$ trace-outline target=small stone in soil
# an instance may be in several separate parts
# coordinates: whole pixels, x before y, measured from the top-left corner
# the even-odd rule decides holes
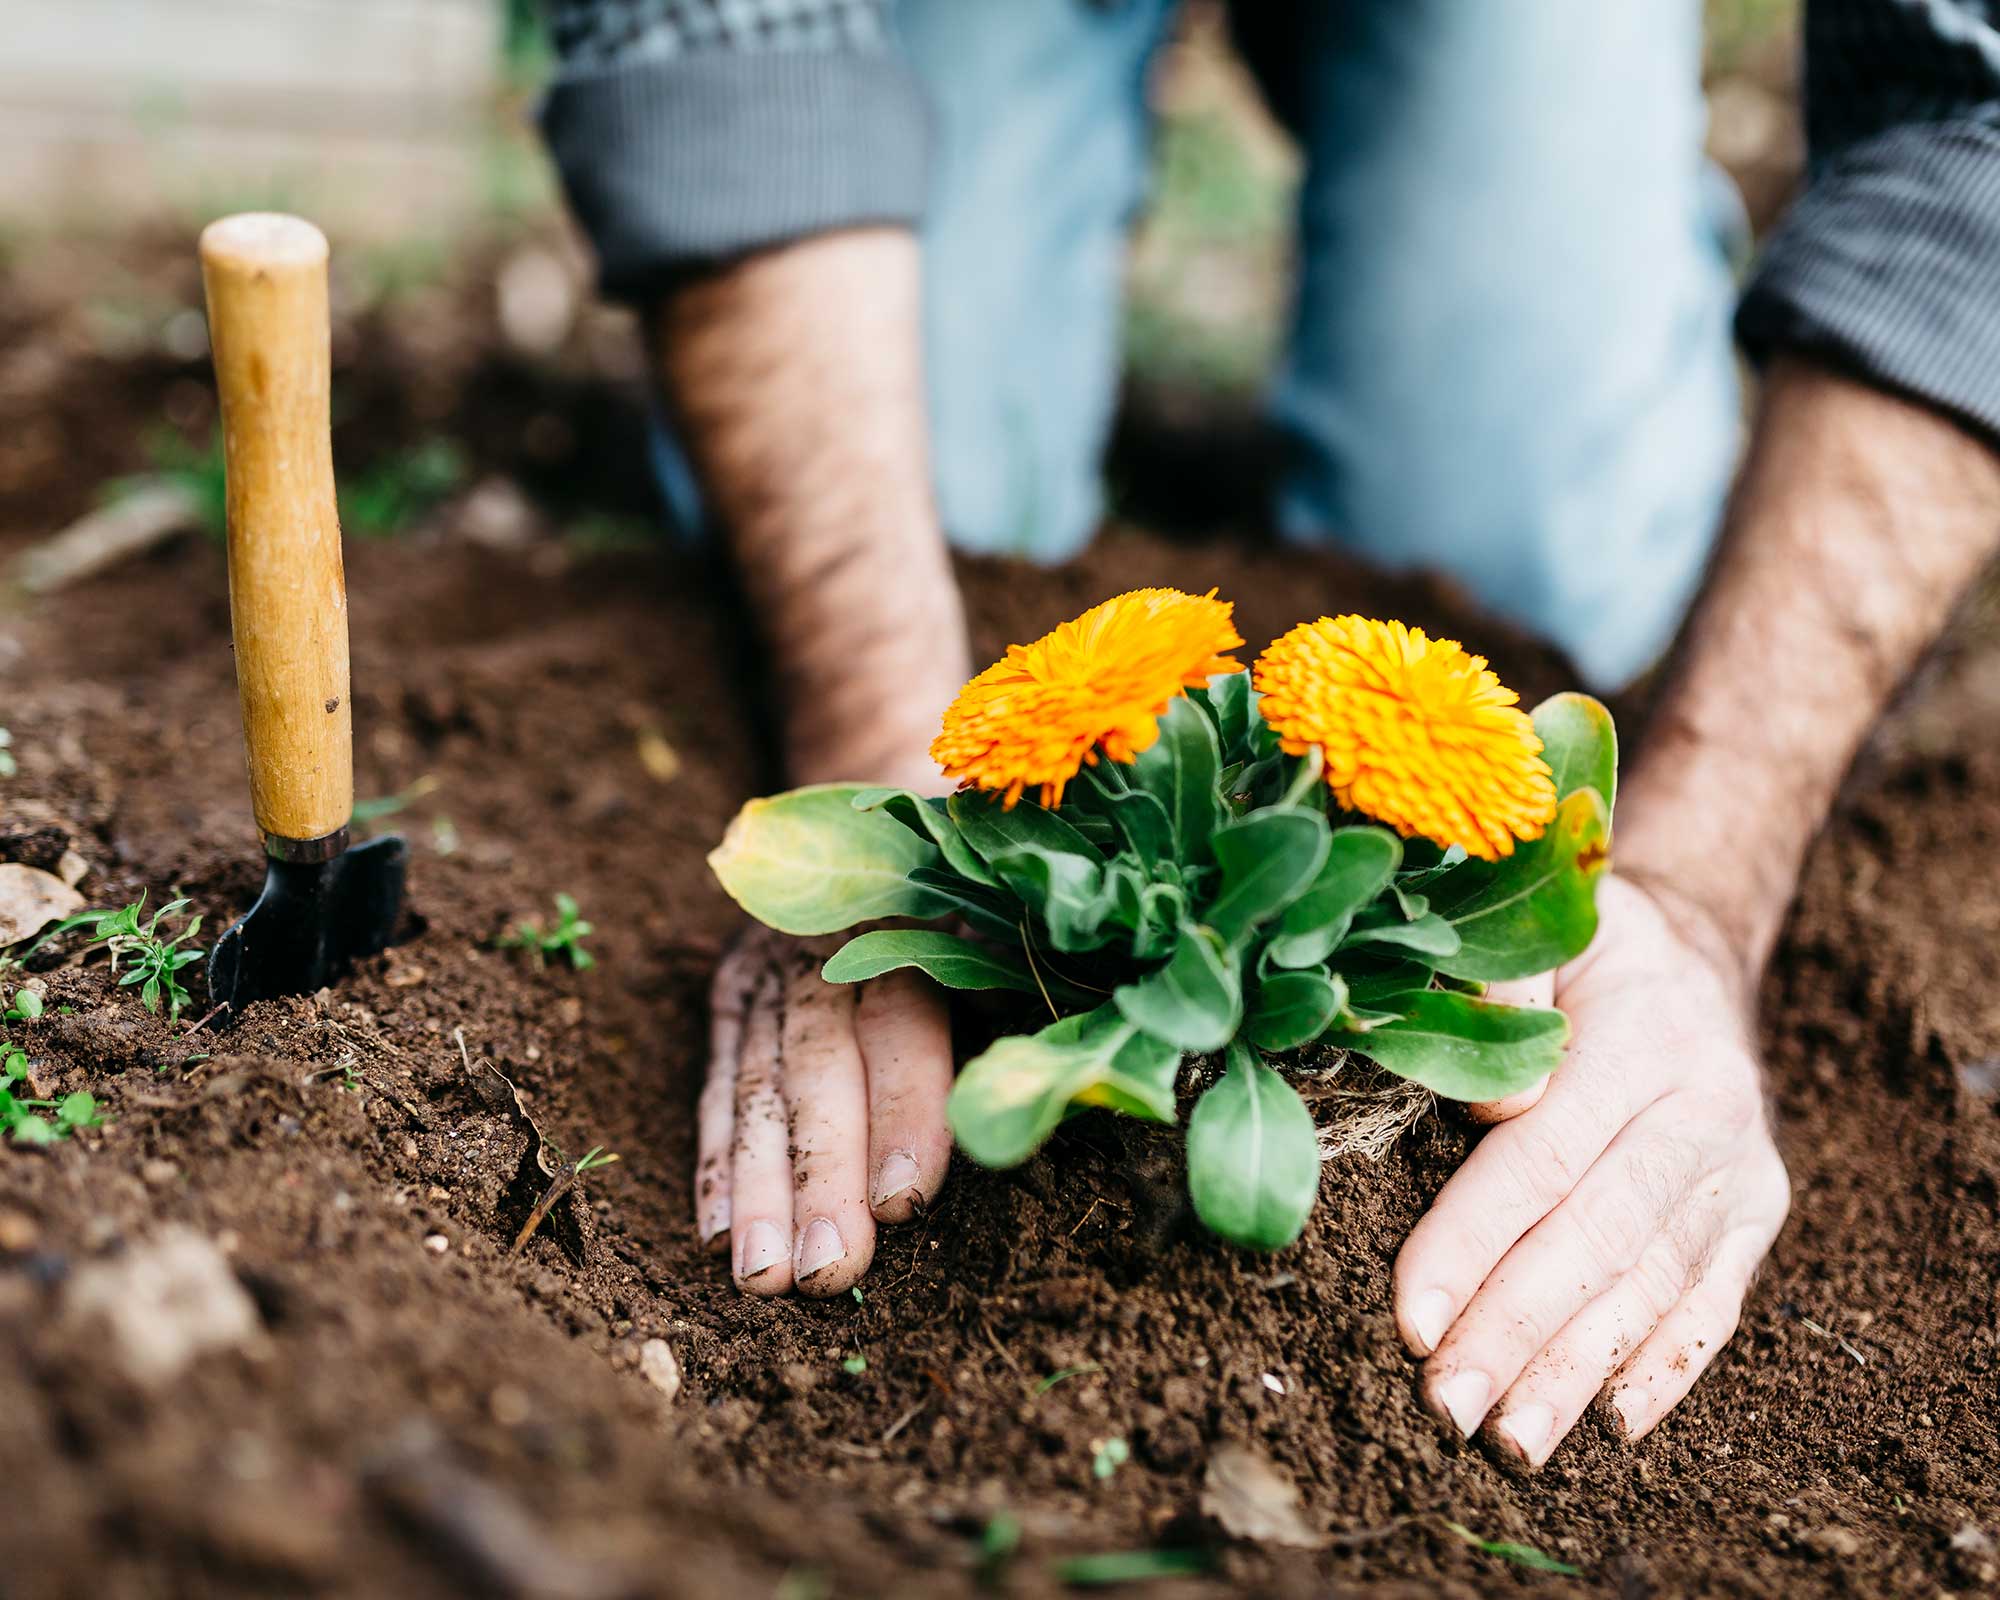
[[[656,1337],[647,1340],[641,1345],[639,1356],[639,1369],[642,1376],[659,1390],[668,1401],[673,1401],[679,1394],[682,1382],[679,1364],[667,1341]]]
[[[435,1233],[425,1237],[423,1242],[425,1248],[435,1254],[442,1254],[449,1250],[449,1240],[445,1235]]]
[[[260,1336],[261,1324],[255,1305],[215,1243],[189,1228],[174,1226],[115,1261],[89,1263],[76,1271],[65,1296],[64,1317],[79,1323],[101,1323],[109,1332],[112,1358],[131,1380],[145,1388],[164,1384],[205,1353],[243,1346]]]

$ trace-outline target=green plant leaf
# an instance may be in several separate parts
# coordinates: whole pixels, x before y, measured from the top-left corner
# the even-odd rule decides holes
[[[942,798],[928,798],[906,789],[876,788],[859,790],[851,803],[860,811],[883,810],[936,845],[951,869],[962,877],[984,886],[997,886],[997,882],[975,852],[965,843]]]
[[[1040,917],[1048,931],[1049,942],[1058,950],[1072,953],[1096,949],[1109,941],[1112,929],[1107,926],[1116,907],[1117,887],[1108,881],[1101,858],[1024,845],[989,856],[989,863],[1007,887]]]
[[[1553,774],[1559,801],[1584,788],[1596,788],[1609,814],[1615,807],[1618,754],[1615,724],[1607,708],[1589,695],[1571,692],[1555,695],[1535,708],[1532,714],[1533,727],[1543,743],[1543,758]]]
[[[1431,883],[1432,906],[1457,930],[1459,949],[1434,951],[1436,968],[1455,977],[1485,981],[1525,977],[1547,971],[1581,955],[1597,930],[1596,885],[1608,862],[1609,817],[1603,800],[1593,787],[1570,792],[1541,838],[1519,846],[1512,855],[1497,862],[1467,861],[1442,874]]]
[[[1382,947],[1410,950],[1433,960],[1456,953],[1460,947],[1460,936],[1451,924],[1433,912],[1424,911],[1413,920],[1405,921],[1395,912],[1377,913],[1371,908],[1370,912],[1358,917],[1343,942],[1343,948]]]
[[[38,1114],[28,1113],[19,1116],[11,1125],[11,1136],[13,1140],[24,1145],[50,1145],[62,1138],[62,1130]]]
[[[1394,1002],[1404,995],[1427,990],[1431,983],[1432,969],[1428,964],[1414,960],[1393,960],[1383,959],[1367,959],[1364,952],[1354,952],[1364,958],[1357,961],[1342,953],[1340,973],[1347,985],[1349,1005],[1371,1010],[1396,1009]]]
[[[1216,728],[1222,761],[1227,765],[1246,761],[1252,754],[1250,746],[1256,699],[1249,672],[1213,676],[1204,690],[1192,691],[1190,697],[1207,710]]]
[[[966,990],[1010,989],[1030,993],[1040,992],[1032,974],[1015,955],[938,930],[893,929],[869,931],[847,942],[825,965],[821,974],[828,983],[858,983],[898,969],[915,968],[947,987]]]
[[[1158,797],[1144,790],[1135,789],[1120,793],[1100,791],[1096,801],[1118,829],[1124,842],[1141,862],[1149,864],[1177,859],[1177,846],[1172,823]]]
[[[1073,855],[1095,864],[1102,860],[1096,846],[1067,819],[1025,798],[1010,809],[1004,806],[999,796],[984,791],[960,790],[947,800],[947,813],[968,846],[991,866],[996,856],[1027,848],[1049,853]]]
[[[75,1091],[65,1096],[57,1106],[56,1113],[58,1124],[67,1130],[92,1126],[96,1111],[96,1100],[89,1091]]]
[[[1332,1025],[1347,1002],[1344,982],[1321,971],[1283,971],[1266,978],[1259,988],[1256,1005],[1250,1016],[1250,1037],[1260,1048],[1274,1053],[1294,1049],[1316,1040]]]
[[[1298,1239],[1318,1193],[1319,1158],[1313,1118],[1289,1083],[1258,1060],[1254,1051],[1239,1043],[1232,1046],[1224,1076],[1204,1093],[1190,1117],[1186,1140],[1190,1192],[1198,1216],[1211,1230],[1234,1242],[1262,1250],[1281,1249]]]
[[[981,1165],[1006,1168],[1028,1159],[1074,1104],[1105,1106],[1169,1124],[1175,1120],[1174,1088],[1181,1052],[1143,1034],[1107,1003],[1091,1012],[1061,1019],[1032,1035],[1005,1036],[965,1066],[955,1082],[947,1106],[949,1124],[960,1148]]]
[[[1183,927],[1173,955],[1164,966],[1135,983],[1121,986],[1114,993],[1114,1002],[1121,1014],[1144,1032],[1185,1052],[1206,1052],[1220,1049],[1235,1033],[1242,1016],[1243,1004],[1239,964],[1219,938],[1205,927],[1190,925]]]
[[[1425,991],[1400,998],[1395,1004],[1406,1014],[1367,1030],[1329,1035],[1329,1040],[1370,1058],[1387,1071],[1420,1084],[1445,1098],[1467,1102],[1496,1100],[1529,1087],[1558,1066],[1568,1035],[1568,1020],[1560,1011],[1510,1006],[1451,992]]]
[[[1270,959],[1279,967],[1308,968],[1318,965],[1339,945],[1353,918],[1389,885],[1402,858],[1402,842],[1387,829],[1359,826],[1336,829],[1330,834],[1328,854],[1310,888],[1283,911],[1278,931],[1269,942]]]
[[[1283,910],[1310,889],[1328,854],[1331,838],[1325,820],[1317,812],[1273,805],[1217,829],[1210,840],[1221,871],[1220,887],[1202,920],[1232,944],[1257,925]]]
[[[1004,945],[1010,945],[1022,938],[1021,925],[1026,913],[1018,898],[1004,887],[989,888],[966,879],[941,862],[938,866],[914,869],[909,877],[912,884],[929,889],[949,902],[954,913],[990,939]]]
[[[1204,1574],[1217,1565],[1215,1553],[1202,1547],[1150,1549],[1089,1554],[1067,1558],[1055,1564],[1054,1571],[1059,1582],[1075,1587],[1105,1587]]]
[[[1467,1544],[1483,1552],[1512,1562],[1526,1569],[1570,1576],[1582,1576],[1580,1568],[1552,1557],[1533,1547],[1511,1541],[1491,1540],[1482,1537],[1460,1523],[1445,1518],[1443,1524],[1448,1531]]]
[[[898,916],[926,918],[948,914],[952,903],[934,891],[908,881],[912,870],[941,862],[940,851],[884,812],[856,810],[852,802],[859,786],[829,783],[746,802],[707,861],[725,890],[753,917],[778,931],[798,935],[836,932],[863,921]]]
[[[1160,719],[1158,739],[1139,755],[1129,771],[1134,785],[1156,796],[1173,824],[1181,862],[1192,863],[1207,858],[1210,837],[1223,815],[1217,786],[1221,763],[1214,725],[1206,714],[1184,696],[1177,696]]]

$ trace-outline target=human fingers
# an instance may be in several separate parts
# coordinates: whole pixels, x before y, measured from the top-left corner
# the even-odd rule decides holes
[[[1665,1238],[1657,1238],[1631,1270],[1574,1316],[1529,1363],[1495,1407],[1487,1428],[1495,1442],[1531,1469],[1542,1466],[1620,1366],[1658,1324],[1682,1293],[1686,1284],[1679,1254]]]
[[[1688,1392],[1734,1332],[1755,1271],[1780,1230],[1789,1204],[1789,1186],[1774,1151],[1769,1159],[1777,1174],[1761,1170],[1754,1180],[1768,1196],[1764,1207],[1720,1242],[1705,1273],[1671,1309],[1611,1382],[1609,1400],[1628,1441],[1636,1442],[1652,1430]],[[1774,1208],[1768,1200],[1781,1188],[1783,1199]]]
[[[827,984],[819,975],[819,961],[802,951],[787,971],[782,1044],[795,1187],[792,1199],[793,1281],[807,1295],[822,1296],[845,1292],[867,1270],[874,1248],[874,1220],[868,1209],[868,1084],[855,1029],[855,996],[852,986]]]
[[[855,1030],[867,1072],[870,1201],[874,1216],[882,1222],[900,1222],[921,1214],[942,1187],[949,1161],[950,1140],[945,1113],[953,1067],[949,1019],[943,997],[928,980],[912,972],[898,970],[863,985],[856,1005]]]
[[[782,985],[775,968],[764,971],[753,994],[742,1037],[736,1072],[731,1151],[733,1275],[739,1287],[762,1296],[786,1293],[792,1282],[792,1169],[781,1058]]]
[[[719,964],[710,989],[710,1046],[706,1073],[697,1108],[697,1158],[694,1181],[694,1212],[698,1236],[707,1248],[727,1249],[731,1212],[731,1150],[737,1065],[750,1003],[764,960],[753,940],[739,940]]]
[[[1546,1009],[1554,1005],[1555,971],[1550,971],[1527,978],[1500,981],[1489,985],[1486,998],[1503,1004]],[[1549,1082],[1549,1074],[1527,1088],[1495,1101],[1469,1103],[1465,1108],[1467,1116],[1477,1124],[1488,1125],[1507,1120],[1530,1109],[1541,1100]]]
[[[1488,1131],[1416,1225],[1398,1256],[1394,1271],[1394,1306],[1400,1332],[1414,1355],[1428,1356],[1507,1251],[1569,1194],[1633,1114],[1628,1075],[1597,1072],[1588,1062],[1573,1058],[1558,1070],[1544,1099],[1531,1110]]]
[[[1513,1247],[1478,1288],[1426,1364],[1423,1385],[1427,1403],[1468,1436],[1525,1367],[1583,1308],[1629,1272],[1658,1239],[1680,1255],[1682,1284],[1719,1226],[1704,1210],[1690,1214],[1688,1196],[1703,1171],[1703,1151],[1689,1141],[1637,1123],[1623,1132],[1563,1201]]]

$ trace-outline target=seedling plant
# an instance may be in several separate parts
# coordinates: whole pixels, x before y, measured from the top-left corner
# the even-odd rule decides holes
[[[948,712],[932,754],[960,788],[946,800],[898,789],[822,784],[747,803],[709,860],[723,886],[755,918],[787,934],[820,935],[899,918],[945,925],[861,930],[825,964],[827,981],[847,984],[912,967],[955,989],[1019,991],[1045,1013],[1045,1026],[1004,1036],[962,1069],[948,1111],[959,1147],[992,1168],[1024,1162],[1065,1118],[1096,1107],[1174,1125],[1184,1084],[1199,1091],[1185,1130],[1189,1191],[1200,1219],[1228,1240],[1272,1250],[1298,1238],[1316,1197],[1320,1161],[1314,1121],[1293,1082],[1349,1052],[1449,1100],[1494,1101],[1532,1085],[1557,1065],[1569,1031],[1561,1012],[1486,1000],[1486,984],[1544,973],[1581,954],[1596,931],[1595,887],[1607,862],[1618,755],[1610,714],[1587,696],[1562,693],[1526,714],[1479,657],[1402,624],[1349,616],[1301,624],[1244,669],[1226,601],[1149,589],[1108,601],[974,677]]]
[[[162,922],[186,909],[187,898],[174,898],[142,922],[146,897],[143,892],[139,900],[117,910],[85,912],[67,920],[63,927],[88,926],[94,929],[88,943],[108,949],[114,972],[125,961],[126,969],[118,981],[120,987],[138,986],[141,1001],[150,1012],[159,1013],[164,1003],[170,1020],[175,1020],[193,998],[180,982],[178,974],[201,959],[205,951],[188,943],[198,935],[203,919],[197,914],[179,932],[168,936],[162,932]]]
[[[557,893],[554,898],[558,919],[554,926],[545,930],[537,920],[520,920],[514,931],[495,940],[499,949],[527,949],[539,969],[553,958],[565,959],[574,971],[585,971],[596,965],[596,958],[582,946],[582,939],[594,932],[593,924],[581,918],[577,901],[566,893]]]

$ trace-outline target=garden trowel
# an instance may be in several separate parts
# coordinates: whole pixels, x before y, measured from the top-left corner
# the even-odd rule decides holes
[[[398,836],[349,847],[353,794],[348,625],[330,438],[330,338],[326,239],[312,223],[285,215],[244,214],[214,222],[201,236],[200,250],[225,449],[229,591],[235,654],[253,807],[268,863],[262,896],[217,943],[208,968],[212,1002],[238,1016],[251,1000],[318,989],[333,980],[353,958],[378,952],[390,943],[402,902],[407,848]]]

